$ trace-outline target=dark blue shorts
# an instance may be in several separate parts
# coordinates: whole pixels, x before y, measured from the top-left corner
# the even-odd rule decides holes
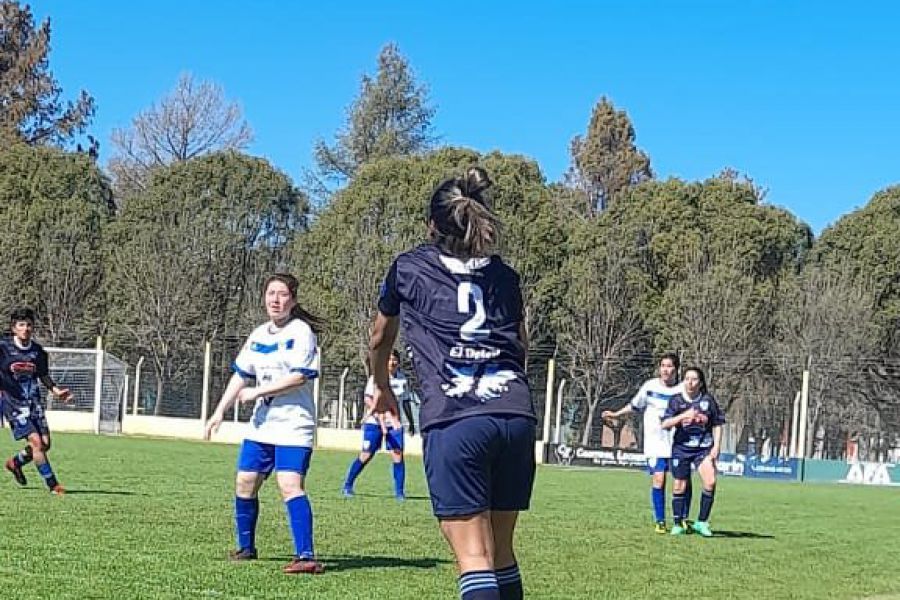
[[[438,518],[468,516],[489,510],[502,511],[521,511],[529,508],[535,473],[535,421],[527,417],[515,415],[474,415],[453,422],[436,425],[424,435],[424,458],[426,474],[434,513]]]
[[[709,448],[701,448],[703,449],[674,451],[671,461],[671,470],[673,478],[683,480],[691,479],[692,466],[697,468],[709,454],[711,449]]]
[[[394,451],[403,452],[404,448],[404,440],[403,429],[388,428],[386,433],[383,432],[380,425],[368,423],[363,425],[363,438],[362,451],[368,453],[377,453],[380,449],[383,442],[387,450]]]
[[[49,435],[49,427],[42,407],[38,404],[33,404],[28,407],[21,407],[13,405],[10,401],[3,400],[3,417],[10,425],[14,439],[19,440],[24,439],[34,433],[42,435]]]
[[[238,471],[242,471],[268,474],[275,471],[295,472],[305,476],[309,468],[313,448],[300,446],[278,446],[245,439],[240,449],[237,467]]]

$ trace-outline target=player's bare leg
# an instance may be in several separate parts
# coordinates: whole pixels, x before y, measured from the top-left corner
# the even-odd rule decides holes
[[[460,574],[460,592],[463,597],[473,592],[480,593],[483,598],[499,598],[494,567],[494,536],[490,511],[485,511],[477,514],[459,517],[445,517],[440,520],[441,531],[448,542],[456,558]]]

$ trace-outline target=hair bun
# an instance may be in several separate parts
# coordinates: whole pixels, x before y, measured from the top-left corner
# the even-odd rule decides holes
[[[465,196],[482,202],[481,193],[493,184],[484,168],[478,167],[469,167],[466,172],[465,177],[462,182],[462,190]]]

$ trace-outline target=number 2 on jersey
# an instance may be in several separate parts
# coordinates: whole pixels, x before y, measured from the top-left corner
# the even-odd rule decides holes
[[[458,291],[458,312],[464,314],[471,314],[471,304],[474,304],[475,313],[460,327],[460,335],[463,341],[475,341],[482,340],[488,337],[490,333],[490,329],[482,327],[486,320],[486,313],[484,303],[484,297],[482,288],[476,284],[468,281],[459,282]]]

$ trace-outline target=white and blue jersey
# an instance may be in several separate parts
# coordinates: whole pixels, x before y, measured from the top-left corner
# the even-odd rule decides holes
[[[278,446],[297,446],[312,447],[316,420],[316,414],[312,389],[312,379],[318,376],[319,359],[316,336],[308,324],[300,319],[294,319],[280,329],[270,322],[260,326],[252,332],[235,361],[233,370],[245,379],[255,379],[258,385],[265,385],[279,380],[292,373],[301,373],[307,381],[299,388],[276,396],[257,399],[245,439]]]
[[[662,428],[661,423],[671,400],[680,396],[683,388],[681,383],[669,386],[659,378],[655,378],[646,381],[632,399],[630,404],[634,410],[643,414],[643,452],[649,463],[658,459],[669,459],[672,455],[672,433],[668,430]]]

